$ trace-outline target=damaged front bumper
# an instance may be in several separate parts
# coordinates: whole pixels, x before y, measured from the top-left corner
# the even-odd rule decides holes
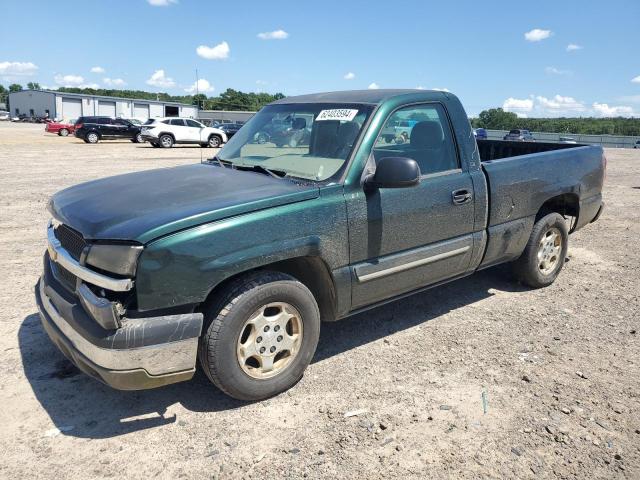
[[[53,342],[69,360],[85,373],[117,389],[130,390],[153,388],[190,379],[195,373],[198,339],[202,330],[203,314],[197,313],[139,318],[119,318],[119,328],[105,328],[103,316],[112,310],[111,305],[92,294],[90,288],[77,288],[73,294],[63,287],[53,275],[52,262],[47,254],[44,261],[45,265],[44,273],[36,286],[36,299],[43,327]]]

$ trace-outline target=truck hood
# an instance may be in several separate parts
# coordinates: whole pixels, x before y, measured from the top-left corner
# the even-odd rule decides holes
[[[259,173],[203,164],[197,164],[170,168],[159,169],[116,176],[80,184],[58,192],[51,199],[48,208],[55,218],[80,232],[87,239],[129,240],[144,243],[179,230],[240,214],[315,198],[319,195],[318,187],[310,185],[299,185],[286,179],[275,178]]]

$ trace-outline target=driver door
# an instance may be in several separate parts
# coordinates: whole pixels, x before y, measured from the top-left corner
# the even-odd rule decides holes
[[[473,186],[470,174],[462,168],[445,108],[440,103],[428,103],[401,108],[390,115],[371,153],[370,160],[372,166],[383,157],[413,158],[421,169],[420,183],[414,187],[366,189],[362,186],[353,194],[347,194],[350,254],[352,277],[352,307],[356,308],[377,302],[466,273],[470,264],[473,242],[474,213]],[[407,134],[390,134],[399,124]]]

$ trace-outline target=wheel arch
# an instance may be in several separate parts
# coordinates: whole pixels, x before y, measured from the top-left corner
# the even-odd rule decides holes
[[[578,221],[580,210],[580,197],[575,193],[564,193],[552,197],[548,199],[541,205],[536,214],[536,221],[550,213],[558,213],[563,216],[570,216],[575,218],[574,225],[569,232],[573,232]]]
[[[320,256],[298,256],[263,264],[259,266],[240,271],[228,276],[214,286],[210,291],[202,305],[208,305],[215,301],[219,292],[224,290],[225,286],[243,276],[262,271],[268,271],[284,273],[290,275],[303,284],[310,290],[317,302],[322,321],[331,321],[337,319],[337,306],[335,281],[326,262]]]
[[[176,142],[176,138],[173,132],[165,131],[158,133],[158,140],[161,136],[166,135],[168,135],[172,137],[173,141]]]

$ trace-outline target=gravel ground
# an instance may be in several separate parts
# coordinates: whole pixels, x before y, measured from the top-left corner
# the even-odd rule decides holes
[[[640,478],[640,386],[638,325],[639,319],[640,150],[608,150],[607,207],[601,219],[572,236],[568,262],[555,285],[541,290],[528,290],[510,281],[506,269],[499,267],[340,322],[324,325],[316,357],[301,382],[290,391],[268,401],[246,404],[226,398],[199,373],[192,381],[150,391],[119,393],[79,373],[48,340],[37,316],[33,293],[45,247],[46,201],[57,190],[79,182],[124,172],[192,163],[213,150],[187,146],[164,150],[123,142],[104,142],[96,145],[45,134],[42,125],[0,123],[0,260],[5,269],[0,290],[3,334],[0,338],[0,450],[0,478],[87,478],[91,477],[166,478],[448,478]]]

